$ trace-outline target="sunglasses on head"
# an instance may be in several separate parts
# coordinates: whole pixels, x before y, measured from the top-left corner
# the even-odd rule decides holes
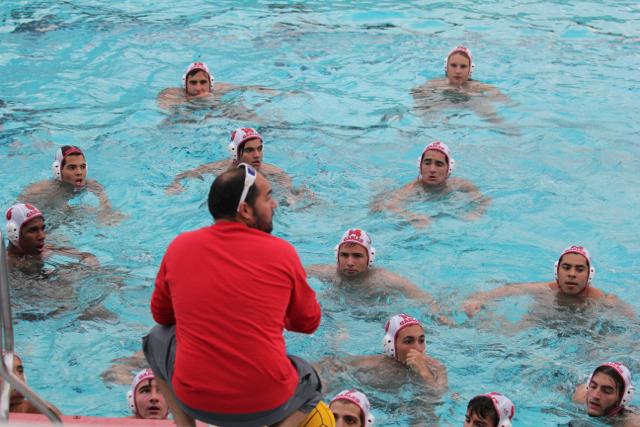
[[[256,176],[257,174],[255,169],[251,165],[244,163],[240,163],[237,168],[244,168],[245,172],[244,181],[244,185],[242,193],[238,203],[237,210],[239,213],[240,204],[245,201],[249,190],[254,184],[256,180]]]

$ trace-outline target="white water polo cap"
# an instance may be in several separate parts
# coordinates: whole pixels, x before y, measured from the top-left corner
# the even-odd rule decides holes
[[[599,365],[589,377],[587,383],[588,388],[595,373],[595,371],[602,367],[609,367],[615,370],[621,378],[624,384],[624,389],[616,406],[610,410],[607,416],[612,416],[618,413],[633,400],[635,388],[632,382],[631,372],[624,364],[615,362],[610,362]]]
[[[10,207],[6,212],[5,216],[7,221],[6,224],[7,236],[10,242],[15,246],[19,247],[19,241],[22,227],[28,222],[38,217],[44,218],[42,212],[33,205],[29,204],[18,203]]]
[[[336,261],[339,257],[339,252],[342,245],[348,243],[358,244],[366,249],[368,254],[368,267],[372,267],[375,259],[376,250],[372,245],[372,241],[369,235],[363,230],[358,228],[354,228],[346,231],[344,233],[338,244],[335,248],[336,256]]]
[[[579,246],[574,245],[567,248],[561,253],[558,259],[554,264],[555,278],[557,283],[558,279],[558,270],[560,265],[560,261],[565,254],[573,253],[581,255],[585,257],[587,261],[589,269],[589,274],[587,284],[587,286],[590,286],[594,277],[596,273],[595,267],[594,267],[589,253],[585,247]]]
[[[397,359],[396,342],[397,336],[400,331],[405,328],[414,325],[419,325],[424,329],[418,320],[411,316],[401,313],[402,314],[395,315],[388,320],[385,325],[385,334],[383,338],[383,350],[385,355]]]
[[[210,85],[210,90],[213,91],[214,77],[210,72],[208,67],[206,63],[202,62],[192,62],[187,68],[184,73],[182,78],[183,86],[186,90],[187,84],[187,77],[189,73],[195,70],[199,70],[204,71],[207,75],[209,79]]]
[[[55,179],[62,181],[62,171],[64,164],[66,158],[71,155],[82,155],[84,158],[84,154],[82,150],[76,146],[66,145],[59,148],[56,152],[54,160],[52,164],[52,173]]]
[[[511,421],[515,414],[515,407],[510,399],[503,395],[499,393],[495,392],[485,394],[481,395],[490,399],[499,417],[497,427],[511,427],[512,425]]]
[[[141,383],[146,380],[150,380],[155,378],[153,372],[149,367],[138,372],[134,378],[132,382],[130,390],[127,392],[126,396],[128,403],[130,409],[133,414],[139,417],[141,416],[138,411],[136,404],[135,398],[137,393],[137,389],[140,384]],[[163,414],[163,419],[166,419],[168,416],[168,406],[164,416]]]
[[[349,401],[359,407],[361,411],[361,422],[364,427],[373,427],[375,422],[375,418],[373,414],[371,414],[370,408],[370,404],[365,394],[361,392],[354,390],[343,390],[330,400],[330,404],[336,401],[341,400]]]
[[[448,63],[449,59],[452,55],[457,53],[461,53],[468,57],[470,62],[470,68],[469,72],[468,79],[471,79],[475,66],[471,52],[469,49],[462,45],[459,45],[452,49],[448,54],[444,60],[444,68],[445,76],[447,75]]]
[[[451,155],[450,151],[447,145],[440,141],[435,141],[425,146],[418,160],[419,179],[422,180],[422,174],[421,172],[423,159],[426,152],[430,150],[438,151],[444,154],[447,160],[448,164],[448,172],[447,177],[450,176],[454,169],[455,161]]]
[[[240,149],[240,146],[249,140],[257,138],[263,143],[263,138],[255,129],[251,128],[238,128],[231,132],[230,141],[228,145],[228,149],[231,155],[233,161],[238,161],[238,153]]]

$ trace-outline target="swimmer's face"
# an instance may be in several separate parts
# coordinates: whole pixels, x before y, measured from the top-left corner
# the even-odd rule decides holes
[[[451,55],[447,62],[447,77],[450,84],[457,85],[461,85],[465,83],[469,80],[470,66],[470,62],[469,58],[465,55],[459,52]]]
[[[620,398],[616,383],[612,377],[601,372],[594,375],[591,379],[591,381],[587,386],[586,398],[587,412],[589,416],[596,417],[600,417],[606,414],[617,405]]]
[[[40,255],[44,250],[45,240],[46,236],[45,229],[46,226],[43,217],[36,217],[23,224],[20,232],[19,245],[22,252],[28,255]]]
[[[405,363],[410,350],[414,349],[420,353],[424,353],[426,349],[426,342],[423,328],[419,325],[411,325],[400,330],[396,338],[396,353],[398,361]]]
[[[355,243],[344,243],[339,247],[338,254],[338,272],[344,276],[351,278],[355,277],[367,271],[369,258],[367,249],[360,245]]]
[[[247,141],[243,144],[241,153],[239,157],[238,163],[246,163],[252,165],[254,168],[259,169],[262,163],[263,155],[263,145],[262,141],[258,138],[254,138]]]
[[[562,293],[569,295],[578,295],[587,287],[589,275],[589,268],[587,259],[582,255],[575,253],[566,253],[559,262],[557,275],[558,275],[557,281]]]
[[[87,166],[85,159],[83,155],[78,154],[76,155],[70,155],[65,158],[63,167],[61,171],[61,180],[77,187],[82,187],[86,184]]]
[[[151,419],[163,419],[167,416],[168,406],[166,400],[157,387],[156,380],[152,378],[152,379],[145,380],[137,386],[135,394],[136,418]]]
[[[17,376],[23,383],[26,383],[24,372],[24,367],[22,361],[18,356],[14,355],[13,362],[13,374]],[[24,399],[22,395],[16,390],[12,388],[10,394],[10,405],[16,405],[20,403]]]
[[[330,408],[335,417],[336,427],[362,427],[362,413],[359,407],[353,402],[345,400],[337,400],[331,403]]]
[[[465,417],[464,427],[492,427],[498,424],[494,419],[494,417],[489,414],[485,417],[484,417],[477,413],[472,413],[470,408],[468,409]]]
[[[186,84],[186,91],[188,96],[193,97],[205,96],[211,91],[210,80],[208,74],[204,71],[201,70],[192,75],[187,77]]]
[[[271,233],[272,229],[273,229],[272,220],[275,208],[277,207],[277,203],[273,197],[271,185],[269,183],[260,173],[257,173],[255,184],[258,194],[255,201],[251,207],[253,216],[253,223],[251,226],[267,233]]]
[[[427,185],[434,186],[441,185],[447,180],[449,167],[448,161],[446,155],[440,151],[436,150],[427,150],[424,154],[422,160],[420,170],[422,177],[422,182]]]

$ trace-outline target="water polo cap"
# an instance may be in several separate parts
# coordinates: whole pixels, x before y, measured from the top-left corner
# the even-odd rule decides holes
[[[5,215],[7,220],[6,224],[7,236],[10,242],[15,246],[20,247],[19,244],[20,235],[22,227],[28,222],[35,218],[40,217],[44,218],[42,212],[33,205],[29,204],[18,203],[13,205],[7,210]]]
[[[447,177],[450,176],[454,169],[455,161],[452,157],[449,150],[448,146],[440,141],[434,141],[426,146],[423,150],[419,158],[418,157],[419,180],[423,179],[422,178],[421,169],[423,158],[425,154],[428,150],[435,150],[440,152],[444,154],[447,160],[448,164],[448,172]]]
[[[495,410],[499,417],[497,427],[511,427],[512,425],[511,421],[515,413],[515,408],[511,400],[505,396],[499,393],[495,392],[480,395],[491,399],[493,405]]]
[[[469,72],[468,79],[471,79],[475,67],[475,63],[473,61],[473,57],[469,49],[464,46],[460,45],[452,49],[448,54],[444,60],[444,68],[445,76],[447,75],[448,61],[451,56],[456,53],[463,53],[469,58],[470,62],[470,68]]]
[[[187,84],[187,77],[190,72],[194,70],[202,70],[208,75],[210,84],[210,91],[213,91],[214,77],[210,72],[208,66],[203,62],[192,62],[187,68],[184,73],[182,78],[183,86],[186,90]]]
[[[615,407],[606,414],[608,416],[613,416],[620,412],[625,406],[630,404],[633,399],[635,388],[632,382],[631,372],[626,366],[621,363],[613,362],[610,362],[599,365],[589,377],[587,383],[587,387],[588,387],[597,369],[606,366],[614,369],[620,376],[624,385],[624,389],[619,401]]]
[[[256,138],[263,142],[261,135],[253,128],[238,128],[231,132],[230,141],[227,147],[232,157],[233,162],[238,160],[238,153],[242,144],[251,139]]]
[[[370,404],[365,394],[361,392],[354,390],[343,390],[331,399],[330,404],[338,400],[345,400],[355,404],[360,408],[361,412],[361,422],[364,427],[373,427],[375,421],[375,417],[370,411]]]
[[[594,267],[590,256],[588,251],[584,247],[580,246],[570,246],[563,251],[554,265],[555,277],[557,283],[558,279],[558,273],[559,265],[560,261],[564,255],[571,253],[575,253],[581,255],[585,257],[588,263],[589,271],[587,286],[590,286],[594,277],[596,273],[595,267]]]
[[[64,162],[67,157],[73,154],[85,156],[82,150],[76,146],[65,145],[57,150],[54,160],[52,164],[52,171],[54,178],[61,181],[62,179],[61,171],[64,166]]]
[[[368,266],[372,268],[375,258],[376,251],[372,244],[371,239],[367,233],[363,230],[357,228],[346,230],[336,248],[335,246],[336,260],[339,256],[339,251],[341,246],[346,243],[354,243],[359,245],[363,247],[367,250],[368,254]]]
[[[416,325],[422,326],[420,322],[415,318],[405,314],[398,314],[390,318],[385,325],[385,334],[383,338],[383,350],[385,355],[397,359],[396,342],[397,335],[399,331],[409,326]]]

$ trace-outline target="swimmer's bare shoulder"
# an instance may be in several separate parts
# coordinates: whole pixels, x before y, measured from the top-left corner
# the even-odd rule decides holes
[[[437,91],[440,91],[445,89],[449,86],[446,78],[439,78],[430,80],[414,88],[411,93],[414,98],[422,98],[426,96],[430,95]]]
[[[37,200],[44,195],[50,194],[55,183],[55,181],[50,179],[40,181],[36,182],[28,186],[18,197],[18,201],[25,203],[36,203],[36,199]]]

